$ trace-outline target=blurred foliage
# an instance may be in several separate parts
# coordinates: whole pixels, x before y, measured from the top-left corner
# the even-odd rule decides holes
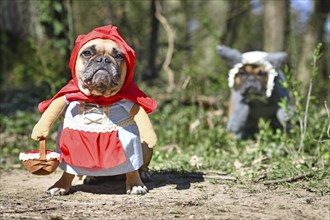
[[[67,82],[71,75],[68,66],[70,51],[73,46],[73,36],[90,31],[96,25],[116,24],[120,29],[121,34],[137,52],[136,76],[139,86],[159,102],[158,110],[150,116],[158,137],[158,142],[151,165],[154,170],[180,170],[217,169],[240,177],[244,176],[253,181],[265,173],[269,179],[283,178],[306,172],[315,172],[315,180],[328,178],[330,155],[330,143],[327,131],[330,121],[325,103],[328,82],[315,73],[307,118],[308,125],[302,147],[300,145],[302,132],[301,128],[305,115],[306,96],[301,94],[300,83],[295,80],[292,67],[287,66],[285,72],[288,79],[287,85],[292,92],[295,109],[295,116],[292,120],[292,130],[289,135],[280,130],[272,132],[267,121],[260,120],[261,131],[255,140],[235,141],[231,134],[226,131],[227,113],[229,92],[227,77],[228,67],[216,54],[215,47],[219,42],[221,31],[218,20],[222,20],[227,9],[221,1],[178,1],[168,1],[162,12],[168,19],[176,36],[175,49],[171,65],[175,75],[176,89],[170,93],[166,92],[167,76],[164,71],[160,71],[158,80],[141,82],[141,74],[148,70],[148,49],[150,29],[149,1],[108,1],[104,0],[86,1],[41,1],[37,4],[40,24],[43,30],[44,37],[37,40],[31,37],[23,39],[0,29],[0,51],[1,57],[0,94],[0,152],[1,168],[6,168],[19,163],[17,153],[37,148],[36,142],[30,139],[30,134],[34,125],[41,115],[37,110],[37,103],[51,97]],[[261,47],[259,38],[261,23],[261,14],[249,14],[240,25],[238,36],[244,36],[232,46],[247,50]],[[159,28],[157,67],[160,70],[167,50],[167,36],[163,28]],[[55,150],[56,130],[58,125],[54,125],[48,142],[50,149]],[[319,59],[311,69],[314,73],[320,63]],[[199,161],[198,165],[190,161],[195,155]],[[310,187],[317,187],[316,181],[309,181]],[[71,15],[72,7],[77,11]],[[216,13],[220,16],[209,16]]]

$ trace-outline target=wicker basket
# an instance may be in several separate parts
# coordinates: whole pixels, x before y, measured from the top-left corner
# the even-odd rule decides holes
[[[28,171],[33,174],[38,175],[46,175],[50,174],[55,171],[59,164],[59,154],[46,149],[46,140],[42,138],[39,142],[39,150],[33,150],[28,152],[22,153],[20,153],[19,157]]]

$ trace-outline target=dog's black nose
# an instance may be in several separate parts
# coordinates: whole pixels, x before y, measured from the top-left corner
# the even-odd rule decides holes
[[[111,63],[111,59],[109,57],[105,56],[100,56],[96,58],[95,61],[100,63],[107,64]]]

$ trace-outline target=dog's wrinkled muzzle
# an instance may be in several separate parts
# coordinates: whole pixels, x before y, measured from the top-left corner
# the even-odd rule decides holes
[[[265,89],[261,82],[257,80],[253,79],[248,79],[241,85],[240,92],[243,96],[247,96],[251,95],[258,96],[264,96],[265,94]]]
[[[111,76],[109,72],[107,70],[103,69],[99,69],[90,77],[85,79],[84,82],[86,88],[92,91],[94,89],[101,93],[105,92],[111,85]]]
[[[94,90],[98,93],[102,94],[116,87],[120,84],[120,75],[118,74],[111,74],[107,69],[101,68],[97,70],[96,70],[93,74],[83,80],[84,84],[84,88],[86,88],[91,91],[95,91]]]

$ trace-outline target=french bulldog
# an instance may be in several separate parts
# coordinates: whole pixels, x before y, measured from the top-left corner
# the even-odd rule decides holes
[[[82,92],[89,96],[100,96],[109,97],[117,93],[122,87],[125,81],[127,69],[125,61],[124,53],[120,51],[116,43],[110,40],[96,39],[89,42],[81,49],[81,54],[79,59],[77,59],[76,68],[77,75],[79,82],[79,87]],[[142,141],[141,145],[142,145],[144,163],[139,170],[140,175],[142,180],[147,181],[151,179],[148,167],[152,158],[153,150],[146,142]],[[98,182],[97,177],[90,176],[85,179],[85,182],[93,181]]]
[[[76,63],[76,72],[78,80],[78,84],[81,91],[88,96],[100,96],[109,97],[117,93],[122,86],[125,81],[127,67],[124,58],[124,54],[118,48],[118,47],[114,41],[101,39],[96,39],[87,43],[81,48],[79,56]]]
[[[73,79],[56,94],[51,100],[47,100],[39,104],[39,110],[43,113],[40,119],[33,129],[31,137],[36,140],[47,137],[51,127],[59,115],[63,114],[63,119],[58,132],[57,149],[61,156],[60,166],[64,171],[62,177],[46,191],[52,195],[63,195],[68,193],[75,175],[98,176],[126,175],[126,189],[128,194],[144,194],[149,191],[140,178],[139,168],[142,173],[147,170],[152,156],[152,149],[156,144],[157,138],[147,114],[156,110],[157,102],[145,95],[133,81],[135,58],[135,53],[119,34],[117,27],[109,25],[94,29],[88,34],[78,36],[75,46],[72,52],[69,64]]]
[[[270,124],[273,129],[281,129],[285,128],[288,132],[290,127],[288,122],[293,113],[293,108],[290,103],[290,98],[289,91],[280,84],[286,80],[281,70],[281,66],[288,55],[284,52],[267,53],[260,51],[254,51],[242,53],[237,50],[219,44],[216,49],[218,53],[230,66],[228,82],[231,89],[231,96],[229,104],[229,118],[227,124],[227,129],[235,134],[236,139],[243,139],[254,138],[256,133],[259,131],[258,125],[260,117],[270,121]],[[279,102],[285,97],[289,104],[289,109],[285,110],[280,107]]]

